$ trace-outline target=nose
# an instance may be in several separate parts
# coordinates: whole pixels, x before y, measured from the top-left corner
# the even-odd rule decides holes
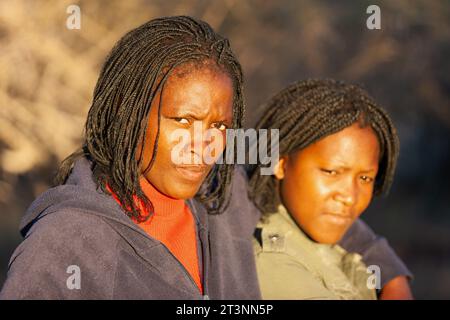
[[[194,123],[191,142],[191,149],[190,151],[194,161],[194,164],[209,164],[210,161],[206,161],[203,157],[205,156],[205,151],[207,147],[211,142],[211,137],[218,138],[213,135],[214,132],[209,129],[206,123],[202,121],[195,121]]]
[[[335,200],[345,205],[345,206],[349,207],[355,204],[357,200],[358,194],[358,188],[353,178],[349,176],[342,180],[338,187],[337,191],[334,196]]]

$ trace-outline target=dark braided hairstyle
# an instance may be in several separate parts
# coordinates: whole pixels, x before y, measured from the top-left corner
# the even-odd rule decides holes
[[[290,85],[274,96],[269,102],[263,116],[257,124],[257,129],[279,129],[279,151],[280,157],[302,149],[327,136],[337,132],[357,122],[363,127],[369,125],[377,135],[380,147],[379,171],[375,180],[374,193],[376,195],[387,193],[392,183],[399,151],[399,142],[395,127],[387,113],[360,87],[329,79],[324,80],[312,80],[300,81]],[[264,214],[269,214],[276,211],[280,203],[279,190],[279,181],[272,175],[261,175],[259,166],[255,165],[250,167],[249,196]]]
[[[85,139],[82,147],[63,161],[55,180],[56,185],[65,183],[77,159],[84,156],[93,161],[93,174],[98,188],[109,194],[106,185],[116,194],[129,217],[141,222],[146,220],[148,216],[143,217],[133,198],[135,196],[142,200],[152,214],[153,206],[140,187],[139,180],[142,157],[136,159],[136,152],[140,142],[144,141],[147,128],[150,107],[157,93],[163,91],[165,82],[177,66],[198,67],[204,66],[214,68],[230,76],[234,87],[233,114],[233,128],[240,128],[243,120],[244,106],[242,90],[243,77],[241,67],[231,49],[227,39],[219,35],[206,23],[187,16],[177,16],[154,19],[131,31],[118,41],[106,59],[99,76],[94,92],[92,105],[89,111],[85,127]],[[216,214],[222,212],[228,204],[233,165],[220,165],[215,164],[195,197],[205,204],[210,214]],[[160,117],[160,105],[158,105],[158,128],[151,162],[145,171],[150,169],[154,162],[158,144]]]

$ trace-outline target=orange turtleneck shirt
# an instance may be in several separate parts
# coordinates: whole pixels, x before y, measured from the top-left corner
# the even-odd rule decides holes
[[[148,220],[138,224],[147,234],[164,244],[169,250],[187,270],[203,294],[203,289],[200,274],[195,223],[193,215],[183,199],[173,199],[161,193],[144,178],[141,178],[140,182],[142,190],[151,201],[154,208],[154,214],[150,216]],[[113,194],[114,198],[120,203],[117,197]]]

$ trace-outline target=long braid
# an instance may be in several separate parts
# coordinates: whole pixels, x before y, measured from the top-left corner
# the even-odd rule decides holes
[[[176,67],[189,63],[194,67],[206,66],[228,74],[233,81],[234,91],[232,128],[241,128],[244,114],[244,104],[242,90],[243,77],[241,67],[230,47],[228,40],[217,34],[207,23],[185,16],[178,16],[154,19],[131,31],[121,38],[107,56],[94,91],[92,104],[89,111],[85,127],[85,141],[82,147],[63,161],[55,180],[56,185],[64,183],[72,170],[74,162],[84,155],[93,161],[93,172],[97,187],[107,194],[106,184],[116,194],[128,215],[138,221],[145,221],[149,216],[142,216],[133,198],[134,195],[143,200],[152,214],[153,206],[141,189],[139,180],[142,157],[136,159],[136,152],[140,142],[145,141],[150,107],[157,93],[162,91],[168,78]],[[196,196],[207,207],[210,214],[218,214],[227,207],[229,199],[228,195],[234,165],[214,165]],[[160,127],[160,104],[158,110],[158,129],[151,162],[145,170],[149,170],[153,164],[158,147],[158,139]]]
[[[300,81],[290,85],[274,96],[266,106],[266,110],[255,129],[279,129],[279,155],[283,156],[302,149],[323,138],[339,131],[357,122],[364,126],[371,125],[378,138],[380,149],[379,171],[375,180],[374,195],[387,193],[392,183],[399,151],[399,142],[395,127],[387,113],[360,87],[329,79],[324,80],[310,80]],[[261,175],[259,166],[255,165],[250,168],[249,195],[262,212],[267,214],[275,211],[280,202],[279,193],[279,181],[273,176]]]

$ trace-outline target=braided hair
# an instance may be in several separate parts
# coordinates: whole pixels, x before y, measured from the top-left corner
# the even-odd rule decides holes
[[[396,130],[389,116],[361,87],[329,79],[323,80],[309,80],[293,83],[274,96],[269,102],[263,116],[257,124],[257,129],[279,129],[279,155],[283,156],[305,148],[317,141],[327,136],[337,132],[357,122],[363,127],[369,125],[377,135],[380,147],[379,171],[375,180],[374,195],[387,193],[392,183],[399,151],[399,142]],[[264,214],[275,212],[280,203],[279,190],[279,181],[272,175],[260,175],[261,167],[254,165],[249,168],[249,196]]]
[[[84,156],[93,161],[93,176],[97,186],[105,193],[109,193],[107,186],[114,192],[128,216],[140,222],[145,221],[153,212],[153,206],[141,189],[139,180],[142,157],[137,159],[136,151],[141,141],[145,140],[150,108],[157,93],[162,91],[166,81],[176,67],[207,67],[214,68],[228,75],[232,80],[234,89],[233,106],[233,128],[240,128],[243,120],[244,106],[242,90],[243,77],[241,67],[231,48],[227,39],[219,35],[205,22],[186,16],[177,16],[154,19],[131,31],[121,38],[108,55],[100,73],[85,126],[85,137],[82,147],[63,161],[55,178],[56,185],[65,183],[77,159]],[[205,205],[209,214],[217,214],[225,209],[229,201],[229,190],[233,168],[232,164],[219,165],[215,164],[197,193],[196,198]],[[151,161],[145,172],[152,166],[156,155],[160,130],[160,106],[159,104],[157,133]],[[148,208],[149,216],[143,216],[133,198],[139,198]]]

